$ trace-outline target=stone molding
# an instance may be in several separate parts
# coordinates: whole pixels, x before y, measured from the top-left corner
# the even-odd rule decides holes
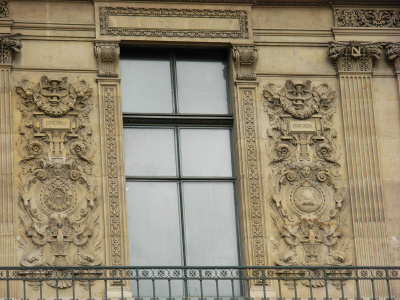
[[[397,43],[389,42],[386,47],[388,59],[393,62],[394,70],[396,73],[400,73],[400,43]]]
[[[314,87],[311,81],[296,83],[288,79],[284,85],[280,86],[270,83],[264,87],[263,94],[265,99],[264,108],[269,117],[270,127],[267,132],[269,138],[268,155],[271,159],[270,166],[272,172],[271,201],[271,214],[275,230],[273,242],[275,253],[275,264],[282,266],[312,266],[323,265],[346,266],[352,263],[350,257],[351,249],[349,223],[346,206],[347,202],[344,198],[345,191],[338,173],[340,167],[339,160],[342,153],[337,143],[337,134],[332,118],[336,111],[336,98],[335,93],[326,83]],[[325,285],[324,280],[302,280],[301,283],[306,286],[321,287]],[[286,282],[289,288],[293,288],[293,282]]]
[[[158,37],[196,38],[210,38],[243,39],[249,38],[248,19],[247,12],[243,10],[220,10],[198,9],[169,9],[147,8],[119,7],[100,7],[100,31],[101,35],[116,36]],[[226,19],[236,19],[239,23],[239,30],[214,30],[172,29],[155,28],[157,29],[135,28],[126,28],[110,27],[109,20],[109,16],[133,16],[158,17],[191,18]]]
[[[333,62],[335,69],[339,72],[345,71],[362,72],[371,72],[374,65],[375,59],[380,59],[381,53],[380,54],[381,43],[368,43],[355,41],[347,42],[339,42],[333,41],[329,43],[329,55]]]
[[[368,27],[391,28],[400,28],[400,9],[356,9],[334,9],[335,27]]]
[[[118,68],[118,60],[120,52],[119,42],[101,41],[94,41],[94,52],[97,59],[98,67],[98,77],[118,77],[119,75],[117,70]]]
[[[254,46],[233,46],[232,50],[232,54],[235,65],[236,73],[236,80],[256,80],[255,67],[258,57],[257,51]]]
[[[21,41],[19,37],[19,35],[11,35],[7,36],[0,36],[0,64],[6,64],[11,65],[12,63],[14,53],[19,53],[22,46]]]
[[[22,116],[19,128],[19,137],[16,142],[16,148],[19,158],[19,176],[20,180],[18,205],[20,256],[20,264],[27,267],[42,266],[95,266],[101,264],[101,228],[97,194],[93,171],[96,149],[90,124],[90,113],[94,107],[91,99],[92,91],[84,79],[73,84],[68,82],[68,78],[50,79],[43,75],[39,83],[32,83],[26,80],[16,87],[16,92],[20,97],[17,104]],[[71,287],[71,280],[62,280],[58,282],[52,281],[45,282],[51,287],[66,288]],[[41,282],[31,282],[32,288],[39,288]]]

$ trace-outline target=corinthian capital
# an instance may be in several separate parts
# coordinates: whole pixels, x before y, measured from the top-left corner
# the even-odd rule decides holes
[[[254,46],[234,46],[232,50],[233,59],[235,63],[236,71],[236,80],[256,80],[256,75],[254,71],[256,62],[258,58],[257,51]]]
[[[374,65],[375,59],[380,59],[380,50],[381,46],[380,43],[369,43],[353,41],[349,42],[339,42],[333,41],[329,43],[329,55],[332,60],[336,70],[339,72],[344,71],[367,72],[372,72],[373,67]]]
[[[95,55],[97,59],[98,65],[98,77],[118,77],[117,67],[118,65],[118,59],[120,52],[119,42],[103,41],[95,41],[94,49]]]
[[[393,61],[395,72],[398,73],[400,72],[400,43],[398,43],[388,42],[386,47],[388,58],[389,60]]]
[[[7,35],[5,36],[0,36],[0,64],[12,64],[13,55],[15,52],[19,53],[22,46],[20,38],[19,40],[19,35]]]

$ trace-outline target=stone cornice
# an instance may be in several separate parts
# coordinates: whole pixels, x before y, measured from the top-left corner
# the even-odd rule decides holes
[[[106,0],[93,0],[96,2],[145,2],[186,3],[209,3],[232,4],[248,4],[256,6],[281,6],[304,7],[308,7],[339,6],[364,6],[368,7],[375,6],[387,6],[398,7],[398,1],[396,0],[373,1],[367,0],[350,1],[344,0],[316,0],[312,1],[308,0],[285,0],[281,1],[267,0]]]
[[[380,54],[381,43],[370,43],[353,41],[349,42],[339,42],[333,41],[329,43],[329,55],[332,60],[336,70],[339,72],[345,71],[360,72],[372,72],[372,70],[375,60],[380,58],[381,52]]]

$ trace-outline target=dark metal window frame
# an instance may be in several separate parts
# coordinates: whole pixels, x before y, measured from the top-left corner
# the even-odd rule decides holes
[[[169,50],[173,108],[174,113],[169,114],[151,113],[123,113],[123,124],[124,128],[174,128],[177,159],[177,176],[170,177],[158,176],[126,176],[126,182],[141,181],[152,182],[161,181],[172,181],[177,182],[179,191],[179,207],[181,230],[181,249],[183,266],[187,266],[186,255],[185,233],[183,205],[183,190],[182,186],[184,182],[199,182],[203,181],[212,182],[232,182],[234,185],[234,204],[235,210],[238,265],[241,265],[241,241],[239,219],[239,212],[237,194],[235,154],[233,134],[233,122],[231,94],[231,90],[229,84],[230,67],[227,58],[229,53],[226,49],[225,61],[227,68],[226,72],[227,80],[228,114],[190,114],[178,113],[178,105],[176,57],[176,49],[180,50],[183,48],[159,48],[164,51]],[[232,177],[201,177],[181,176],[181,170],[180,143],[179,128],[203,128],[212,129],[225,128],[230,130],[231,144]],[[130,53],[134,52],[135,48],[129,48],[121,47],[121,58],[126,53]],[[212,53],[216,49],[202,49],[202,51]],[[150,48],[155,51],[158,48]],[[128,57],[132,57],[131,53]]]

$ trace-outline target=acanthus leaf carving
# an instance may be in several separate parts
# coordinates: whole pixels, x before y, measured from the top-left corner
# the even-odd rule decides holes
[[[19,53],[22,46],[22,44],[20,38],[19,39],[20,34],[9,34],[11,35],[0,36],[0,64],[12,64],[13,57],[15,53]],[[1,13],[1,3],[0,5],[0,15]]]
[[[254,46],[234,46],[232,49],[232,54],[235,65],[236,71],[236,80],[256,80],[256,75],[254,70],[258,57],[257,51]]]
[[[270,163],[272,169],[271,206],[274,212],[272,217],[276,231],[274,243],[277,254],[274,264],[284,266],[309,266],[330,265],[343,266],[352,264],[348,252],[349,248],[347,225],[343,217],[344,197],[344,188],[341,183],[338,173],[339,168],[340,150],[336,142],[337,134],[334,128],[332,118],[336,110],[335,93],[326,83],[315,87],[310,80],[300,83],[295,83],[289,79],[281,87],[272,83],[264,87],[263,93],[265,100],[264,107],[269,117],[270,127],[268,131],[269,141],[268,147],[269,151]],[[323,280],[301,281],[304,285],[316,287],[324,286]]]
[[[396,72],[400,72],[400,43],[398,43],[389,42],[386,47],[388,59],[393,62],[394,70]]]
[[[91,96],[92,90],[84,80],[71,84],[66,77],[59,79],[53,79],[43,76],[40,82],[35,84],[25,81],[15,89],[20,96],[18,107],[22,115],[21,123],[19,129],[20,136],[17,142],[17,150],[21,158],[19,211],[21,255],[20,264],[24,266],[64,266],[68,265],[91,266],[102,264],[99,255],[99,222],[98,201],[93,182],[93,165],[94,147],[89,117],[92,106]],[[73,283],[68,280],[60,280],[58,288],[69,288]],[[55,287],[57,283],[53,281],[46,281],[50,286]]]
[[[334,12],[335,19],[335,23],[336,27],[367,27],[390,28],[400,28],[400,10],[396,9],[335,9]]]
[[[120,53],[119,42],[103,41],[94,41],[94,47],[95,57],[97,58],[98,66],[98,77],[118,77],[117,67],[118,65],[118,58]]]
[[[329,43],[329,55],[333,62],[334,66],[337,71],[349,71],[372,72],[373,67],[376,59],[380,59],[381,54],[380,49],[382,48],[381,43],[368,43],[355,41],[345,42],[341,42],[333,41]]]

